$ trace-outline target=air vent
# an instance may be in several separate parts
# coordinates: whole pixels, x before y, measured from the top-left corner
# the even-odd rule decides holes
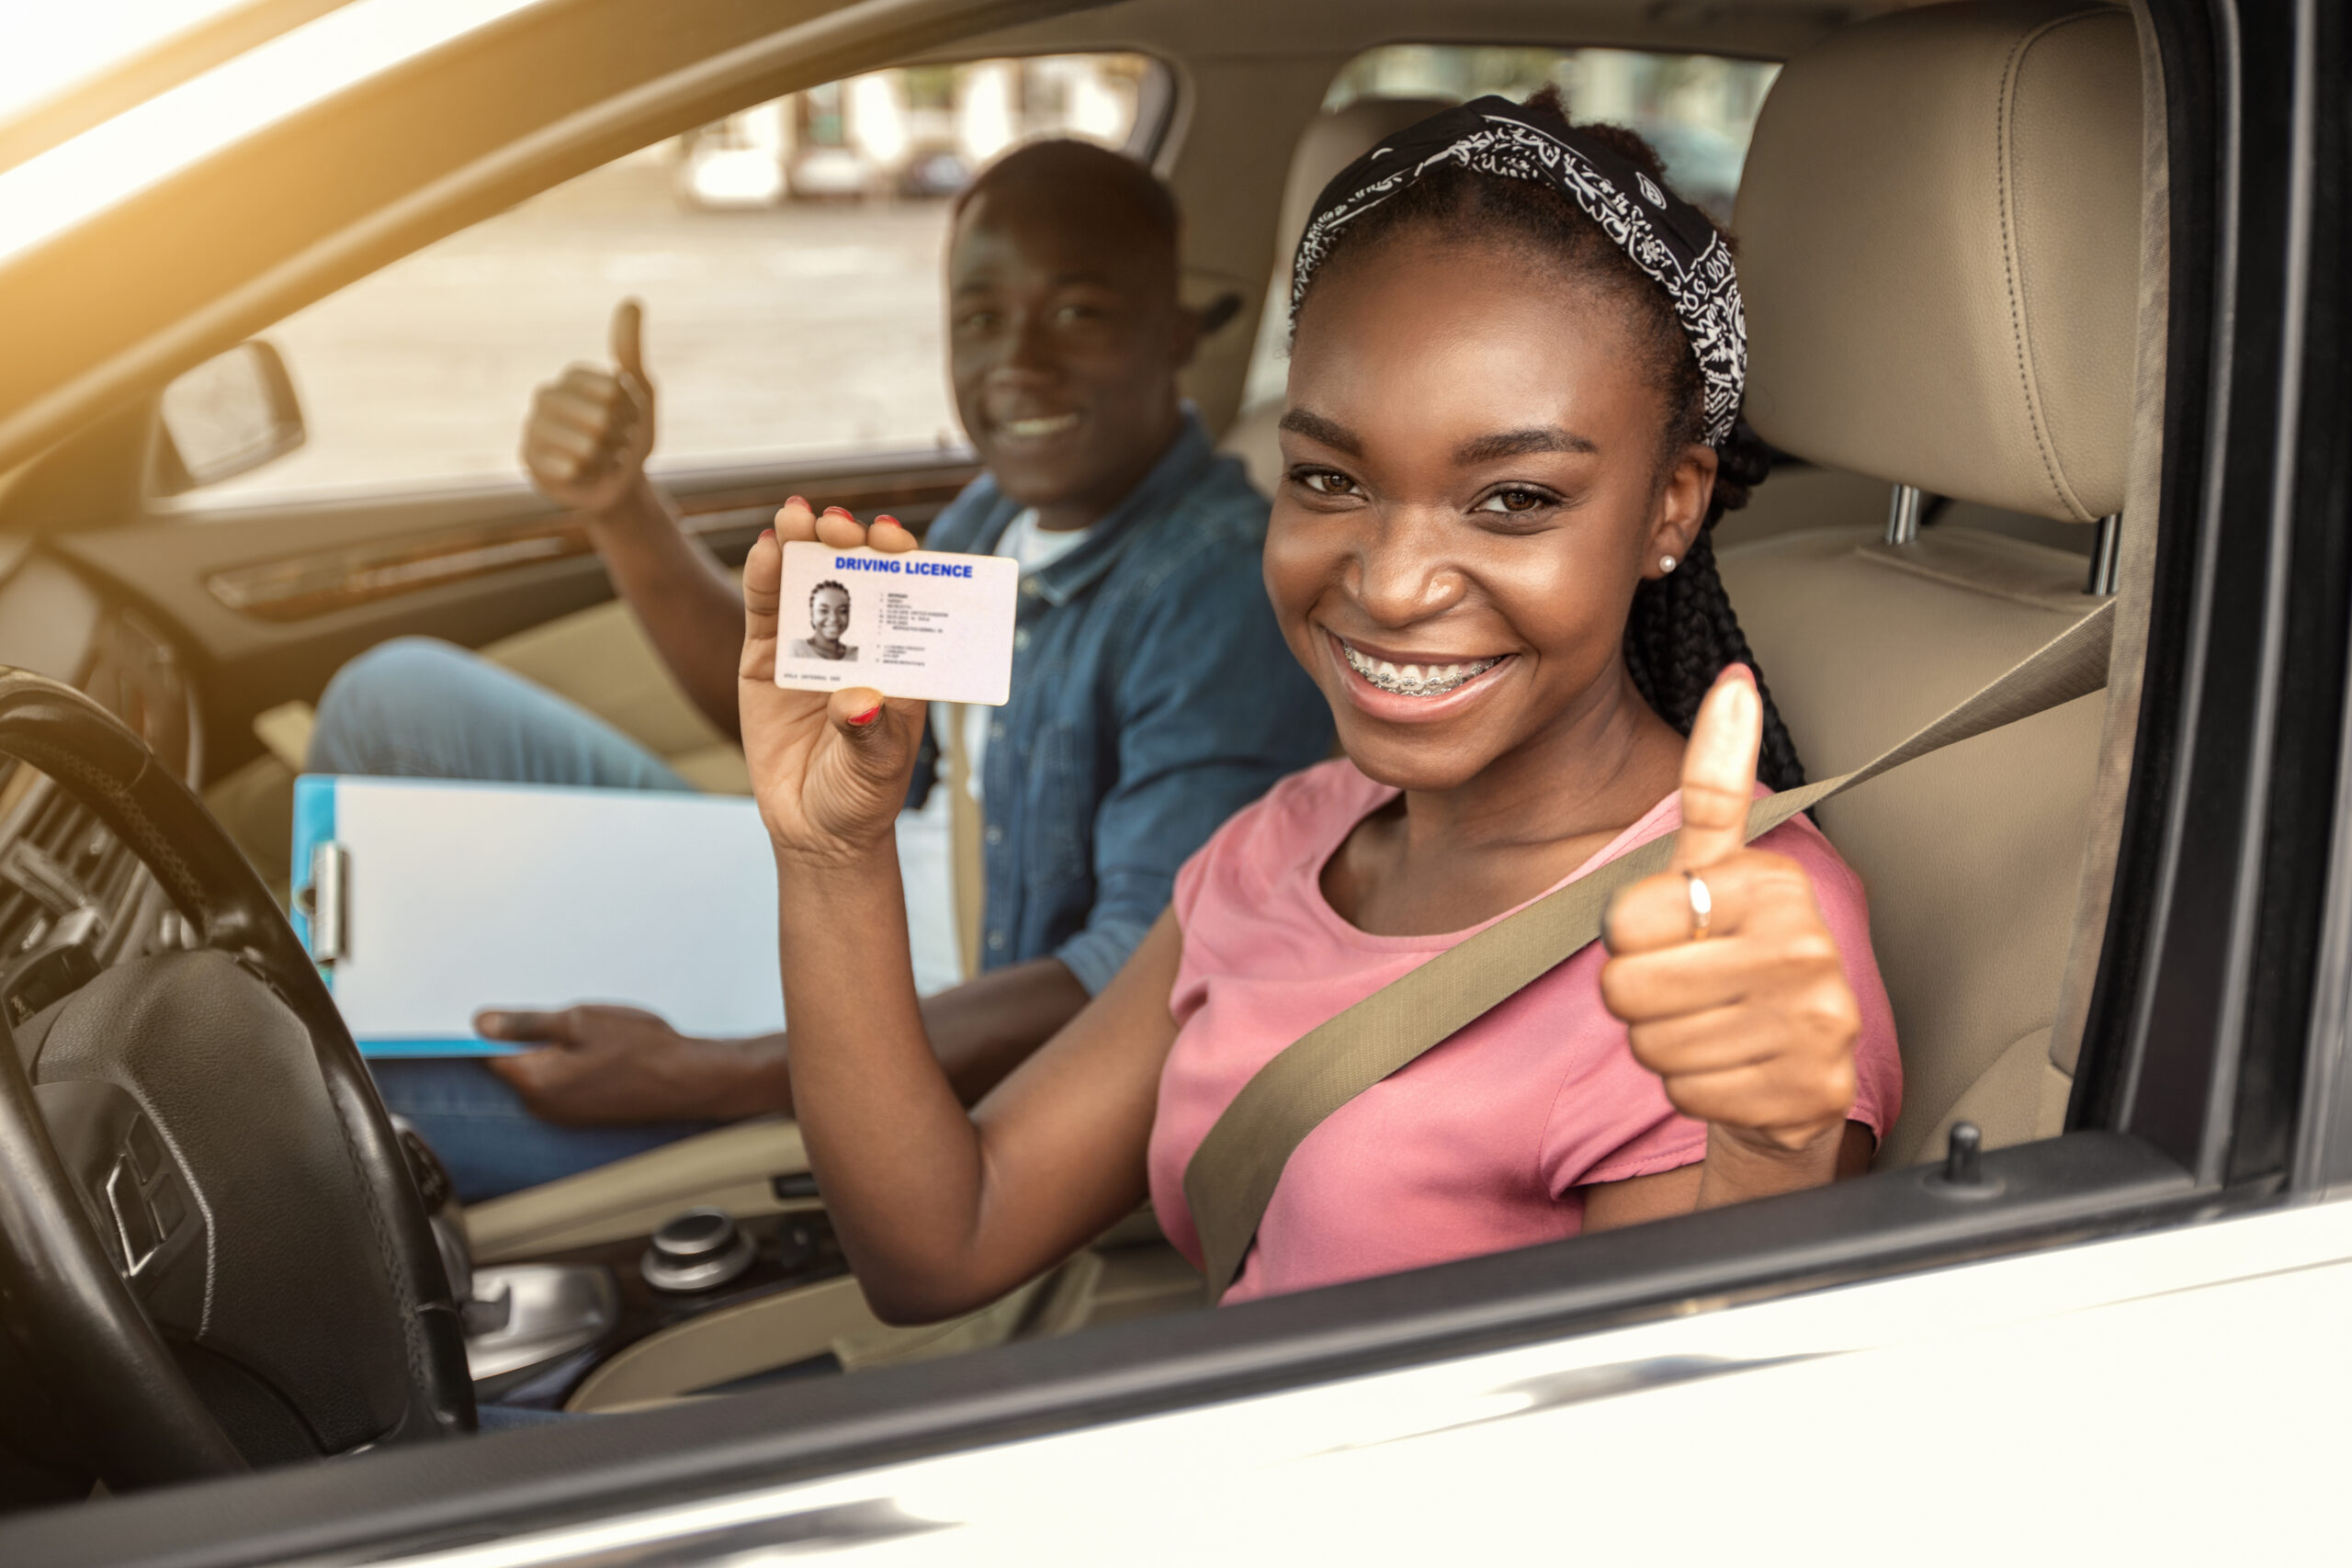
[[[85,945],[98,964],[152,950],[163,936],[160,919],[167,910],[148,873],[98,819],[45,776],[15,761],[0,758],[0,969],[61,942]],[[109,609],[96,625],[82,683],[84,691],[136,733],[175,773],[193,779],[201,768],[191,694],[173,648],[133,613]]]
[[[99,947],[130,918],[139,890],[139,866],[134,857],[95,816],[43,776],[20,768],[0,789],[0,799],[15,797],[0,816],[0,965],[9,963],[78,928]]]

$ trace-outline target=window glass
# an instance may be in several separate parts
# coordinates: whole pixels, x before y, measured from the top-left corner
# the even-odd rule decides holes
[[[951,199],[978,167],[1021,141],[1067,134],[1121,148],[1149,135],[1160,67],[1140,55],[1096,54],[983,61],[872,73],[766,103],[605,165],[394,264],[278,323],[264,334],[281,350],[303,405],[309,440],[291,456],[173,503],[197,509],[306,494],[446,486],[518,477],[518,432],[533,389],[573,361],[605,362],[611,309],[626,295],[644,300],[644,353],[659,395],[655,472],[792,458],[961,447],[944,367],[941,269]]]
[[[1336,77],[1322,106],[1327,112],[1365,98],[1427,97],[1459,102],[1491,93],[1521,100],[1547,85],[1555,85],[1574,119],[1627,125],[1657,147],[1675,189],[1727,225],[1757,113],[1780,67],[1771,62],[1619,50],[1400,44],[1379,47],[1355,58]],[[1244,399],[1245,407],[1283,396],[1289,273],[1286,255],[1272,282]]]

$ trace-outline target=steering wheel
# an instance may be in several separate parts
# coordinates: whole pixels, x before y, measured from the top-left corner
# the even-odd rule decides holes
[[[461,1325],[416,1182],[364,1064],[309,956],[254,871],[198,799],[139,739],[85,696],[53,682],[0,666],[0,755],[28,764],[98,817],[144,864],[197,934],[197,946],[119,962],[75,987],[13,986],[0,1010],[0,1389],[28,1390],[49,1408],[1,1422],[0,1443],[39,1464],[95,1473],[116,1491],[472,1430],[476,1419]],[[28,1430],[46,1436],[45,1452],[26,1452]]]

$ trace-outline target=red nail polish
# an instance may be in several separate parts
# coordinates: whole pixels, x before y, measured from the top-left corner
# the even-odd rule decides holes
[[[846,520],[854,521],[854,514],[844,508],[838,506],[831,506],[826,509],[825,515],[830,516],[837,515]]]
[[[809,504],[805,498],[797,494],[794,494],[787,499],[786,506],[797,506],[808,508]]]
[[[853,716],[848,722],[853,726],[863,727],[874,722],[881,711],[879,705],[860,715]]]
[[[902,526],[895,517],[887,513],[879,513],[875,520],[877,525],[887,523],[896,526]]]
[[[1753,687],[1757,684],[1755,674],[1751,668],[1744,662],[1735,662],[1726,666],[1719,678],[1727,677],[1738,680]]]
[[[775,532],[773,526],[763,530],[761,539],[764,540],[775,539]]]

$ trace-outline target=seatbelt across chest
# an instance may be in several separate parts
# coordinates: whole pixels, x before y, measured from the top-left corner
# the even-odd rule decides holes
[[[1340,1106],[1405,1066],[1599,938],[1611,897],[1620,887],[1666,869],[1674,847],[1671,834],[1639,846],[1419,965],[1293,1043],[1261,1067],[1226,1108],[1188,1162],[1182,1186],[1200,1241],[1212,1299],[1221,1298],[1237,1275],[1288,1159],[1300,1142]],[[1854,771],[1759,799],[1750,811],[1745,835],[1749,841],[1813,806],[1928,753],[2098,691],[2106,684],[2115,605],[2110,600],[1953,708]]]

